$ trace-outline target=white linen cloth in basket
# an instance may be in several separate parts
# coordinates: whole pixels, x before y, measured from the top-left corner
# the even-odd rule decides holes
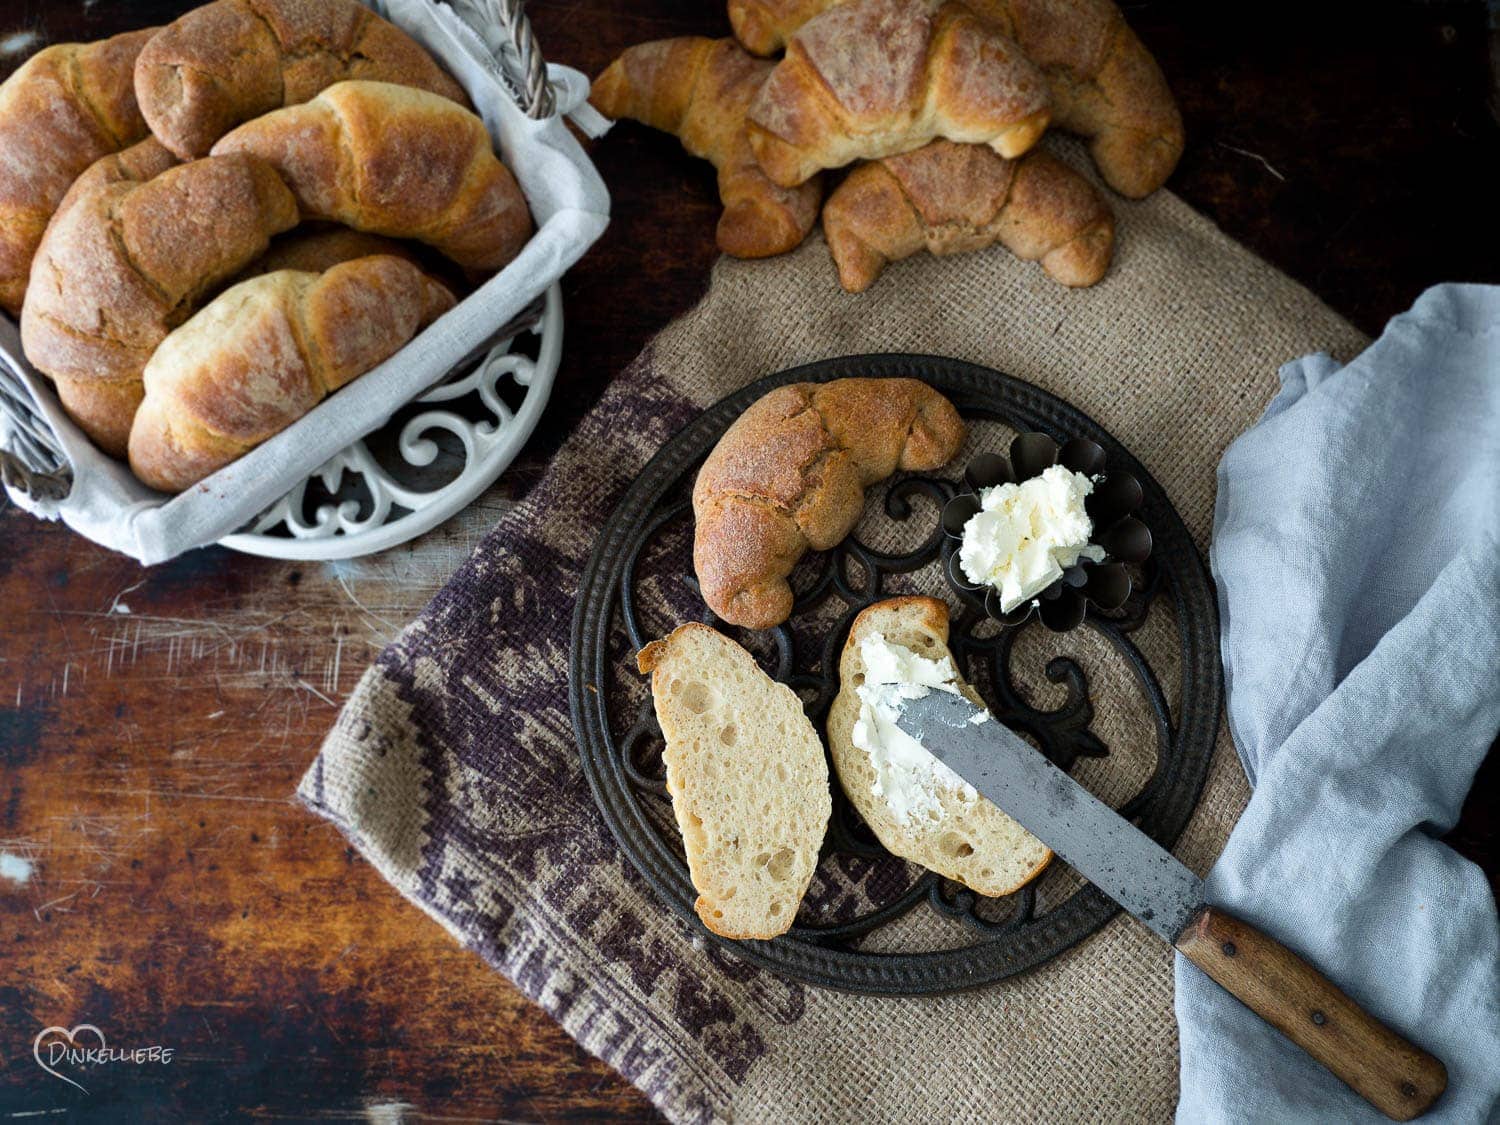
[[[608,223],[609,197],[601,178],[561,119],[570,113],[585,132],[599,132],[604,121],[586,105],[587,79],[568,68],[548,66],[558,110],[544,121],[526,117],[498,77],[493,56],[449,7],[429,0],[390,0],[372,6],[424,44],[464,86],[525,195],[538,229],[518,257],[391,358],[330,397],[289,428],[178,497],[166,497],[143,486],[123,463],[101,454],[64,413],[49,382],[25,363],[15,322],[0,315],[0,360],[15,368],[61,442],[75,478],[69,495],[60,501],[37,498],[7,487],[13,502],[38,516],[60,520],[90,539],[151,565],[215,541],[242,527],[345,446],[382,426],[392,413],[441,378],[557,280],[601,234]]]

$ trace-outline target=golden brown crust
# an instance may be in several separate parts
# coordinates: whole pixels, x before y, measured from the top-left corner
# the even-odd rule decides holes
[[[778,187],[765,176],[750,149],[745,114],[773,64],[749,56],[732,40],[689,37],[642,44],[628,49],[601,74],[592,87],[590,101],[607,116],[629,118],[678,136],[687,151],[712,163],[718,171],[718,186],[725,209],[717,226],[719,249],[738,258],[758,258],[786,252],[800,244],[815,223],[822,192],[819,178],[792,189]]]
[[[1131,198],[1142,198],[1161,186],[1175,168],[1185,143],[1181,115],[1159,66],[1111,0],[973,0],[976,13],[1009,28],[1008,32],[1048,75],[1054,102],[1054,123],[1091,141],[1091,152],[1104,179],[1115,190]]]
[[[926,249],[938,256],[965,252],[1000,243],[1025,260],[1040,260],[1047,273],[1066,286],[1089,286],[1098,281],[1107,270],[1113,251],[1113,218],[1107,203],[1086,179],[1046,152],[1034,150],[1015,162],[998,156],[987,147],[936,141],[914,152],[863,165],[850,174],[829,199],[823,211],[824,235],[846,291],[859,292],[871,285],[887,263]]]
[[[330,86],[307,103],[276,110],[241,126],[215,143],[213,153],[249,153],[270,163],[291,189],[304,217],[332,220],[362,231],[425,242],[466,269],[482,273],[500,269],[518,254],[531,234],[533,224],[516,180],[495,155],[485,125],[474,114],[435,94],[390,83],[351,81]]]
[[[758,56],[770,56],[783,49],[791,35],[811,18],[837,4],[841,0],[728,0],[728,17],[736,39],[749,52]]]
[[[885,599],[875,604],[890,610],[913,614],[918,625],[938,635],[946,643],[949,635],[950,617],[948,606],[940,599],[928,596],[904,595]],[[859,614],[851,625],[850,635],[846,640],[845,651],[857,644],[856,636],[861,618],[876,606],[869,606]]]
[[[667,640],[663,638],[649,643],[637,652],[637,663],[638,671],[644,675],[653,673],[667,653]]]
[[[789,186],[802,182],[819,170],[908,151],[937,137],[989,145],[1003,156],[1018,156],[1035,144],[1049,121],[1049,98],[1044,77],[1015,44],[954,2],[934,7],[928,0],[861,0],[825,11],[801,27],[757,95],[748,115],[750,143],[760,164],[774,182]]]
[[[712,627],[701,622],[691,621],[676,626],[671,633],[666,636],[647,643],[637,654],[637,667],[640,674],[647,675],[653,674],[670,655],[673,641],[696,634],[704,635],[718,633]]]
[[[1111,0],[965,0],[974,14],[1014,41],[1046,75],[1052,99],[1052,124],[1090,139],[1093,156],[1108,185],[1132,199],[1143,197],[1162,185],[1176,166],[1184,145],[1182,118],[1159,66]],[[801,26],[820,13],[849,0],[730,0],[729,13],[738,40],[752,53],[766,56],[780,49]]]
[[[339,264],[359,258],[377,255],[394,255],[419,264],[411,244],[345,227],[311,224],[297,228],[273,241],[267,252],[248,267],[236,280],[284,269],[321,273]]]
[[[90,166],[69,191],[39,246],[21,321],[22,343],[30,362],[57,382],[61,400],[72,417],[107,453],[124,455],[133,409],[142,394],[140,375],[153,351],[170,330],[188,318],[207,293],[265,251],[271,235],[290,228],[297,220],[295,201],[270,167],[251,157],[212,158],[181,165],[153,138]]]
[[[156,29],[150,28],[87,44],[56,44],[37,53],[0,85],[0,308],[16,317],[21,311],[32,259],[49,220],[73,182],[90,164],[143,138],[148,130],[135,102],[132,76],[136,57]]]
[[[279,269],[292,269],[321,273],[343,262],[376,255],[392,255],[408,260],[445,286],[461,301],[475,288],[466,273],[449,259],[415,240],[391,238],[357,230],[335,223],[309,221],[274,239],[267,253],[234,278],[235,282]]]
[[[850,378],[819,384],[792,384],[772,391],[750,406],[724,434],[701,468],[692,494],[695,517],[694,565],[705,602],[724,621],[751,628],[768,628],[785,621],[794,599],[787,578],[806,549],[831,549],[851,531],[862,513],[864,489],[898,470],[928,471],[942,466],[958,453],[967,431],[951,402],[915,379]]]
[[[311,410],[319,401],[392,355],[425,325],[454,304],[453,294],[404,258],[379,255],[346,261],[321,273],[281,269],[232,286],[164,340],[144,372],[145,396],[129,436],[129,457],[133,471],[147,485],[169,493],[184,490],[275,434]]]
[[[350,79],[385,81],[426,90],[468,107],[469,103],[462,89],[412,37],[353,0],[217,0],[192,10],[162,30],[141,53],[135,69],[135,86],[141,109],[154,134],[183,161],[206,154],[220,137],[241,123],[282,106],[305,102],[331,84]]]
[[[701,895],[694,901],[694,910],[707,929],[719,936],[734,940],[770,940],[790,930],[790,924],[783,928],[767,928],[753,932],[749,929],[742,931],[727,927],[715,921],[712,916],[711,902]]]

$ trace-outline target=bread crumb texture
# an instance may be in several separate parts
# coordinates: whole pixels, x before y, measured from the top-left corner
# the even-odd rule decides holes
[[[814,871],[832,806],[823,746],[794,691],[772,680],[742,647],[710,627],[692,622],[642,650],[638,659],[642,672],[650,672],[655,710],[666,741],[663,756],[674,812],[683,837],[691,879],[700,896],[694,908],[708,929],[729,938],[771,938],[789,930]]]

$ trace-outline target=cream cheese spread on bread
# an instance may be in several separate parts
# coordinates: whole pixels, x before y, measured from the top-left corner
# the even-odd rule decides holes
[[[966,523],[960,548],[960,567],[971,582],[991,585],[999,592],[1001,611],[1007,613],[1040,594],[1081,558],[1102,562],[1104,549],[1089,543],[1093,528],[1084,503],[1093,490],[1091,478],[1055,464],[1038,476],[1019,483],[1006,483],[980,491],[981,510]]]
[[[940,816],[943,811],[938,796],[940,790],[957,791],[965,800],[977,799],[977,791],[896,724],[904,700],[922,698],[933,688],[958,694],[959,674],[946,650],[939,659],[929,659],[908,648],[890,643],[881,632],[864,637],[859,652],[865,666],[864,682],[855,689],[860,701],[859,716],[851,731],[853,744],[867,753],[874,770],[873,793],[884,800],[899,822],[906,823],[921,815]]]

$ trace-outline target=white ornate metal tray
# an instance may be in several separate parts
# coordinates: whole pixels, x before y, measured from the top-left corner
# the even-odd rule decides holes
[[[463,346],[474,343],[478,326],[488,335],[444,376],[430,370],[412,384],[430,388],[382,421],[383,406],[367,407],[347,422],[342,434],[364,433],[252,519],[245,518],[329,449],[325,444],[284,477],[254,479],[253,501],[243,493],[237,507],[211,491],[161,501],[141,499],[144,490],[76,433],[52,429],[58,414],[45,381],[27,368],[15,326],[0,320],[0,385],[0,483],[13,501],[43,517],[64,519],[91,539],[151,563],[222,536],[221,545],[255,555],[302,560],[334,560],[370,554],[410,540],[451,517],[491,485],[513,461],[531,435],[547,403],[560,361],[562,340],[561,296],[552,270],[504,288],[491,314],[471,317]],[[476,63],[512,97],[521,113],[556,130],[556,110],[572,114],[587,88],[583,76],[545,66],[520,0],[447,0],[447,6],[428,7],[428,0],[364,0],[393,18],[410,20],[435,36],[429,46],[457,71],[472,74]],[[586,221],[539,231],[535,239],[551,237],[550,252],[571,262],[597,235],[608,208],[603,186],[580,149],[569,160],[564,186]],[[151,519],[173,504],[189,506],[170,513],[184,531],[165,544]],[[513,113],[503,96],[492,108],[502,117]],[[567,91],[562,105],[553,92],[554,80]],[[521,148],[538,140],[523,130]],[[491,332],[488,326],[506,317],[512,319]]]
[[[248,528],[220,541],[223,546],[249,554],[294,560],[331,560],[357,557],[397,546],[444,522],[488,488],[511,463],[532,433],[548,401],[561,356],[563,322],[560,290],[556,283],[545,292],[539,308],[513,330],[505,330],[474,367],[461,363],[452,375],[393,416],[382,428],[345,448],[259,516]]]

